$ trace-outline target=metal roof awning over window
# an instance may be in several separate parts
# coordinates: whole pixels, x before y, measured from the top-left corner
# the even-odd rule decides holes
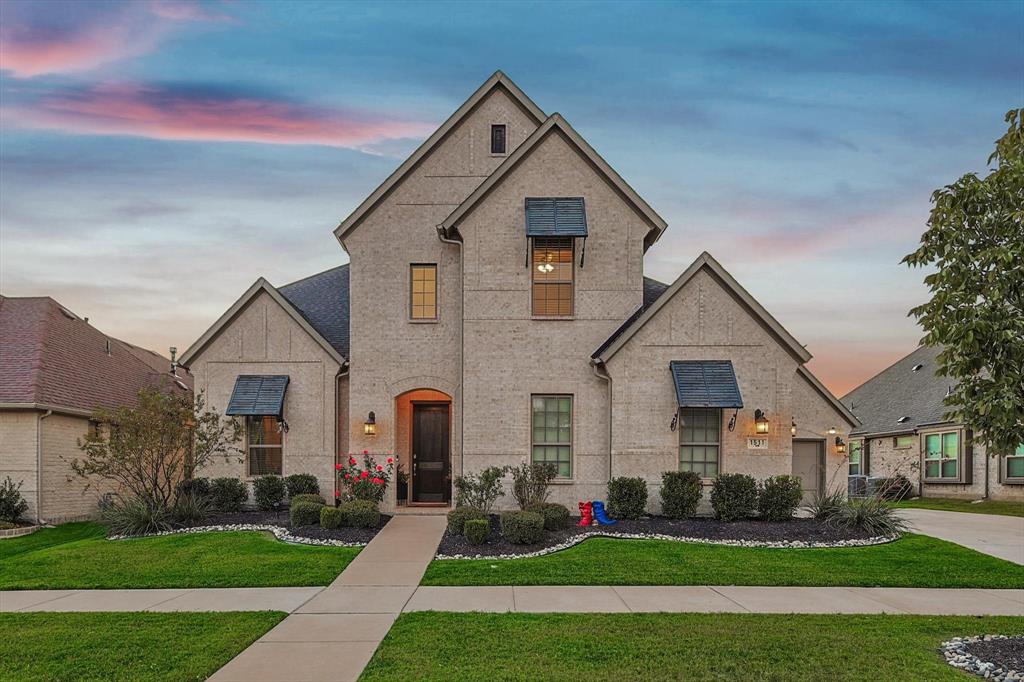
[[[588,233],[585,206],[583,197],[556,198],[552,197],[526,197],[525,202],[526,230],[528,237],[586,237]]]
[[[280,421],[282,417],[284,399],[289,380],[289,375],[239,375],[237,379],[225,414],[240,416],[276,416]]]
[[[674,381],[679,407],[734,408],[743,408],[742,399],[731,361],[670,361],[670,369]]]

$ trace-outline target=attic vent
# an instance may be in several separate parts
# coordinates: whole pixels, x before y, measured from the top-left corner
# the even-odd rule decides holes
[[[920,364],[916,364],[912,369],[913,372],[916,372],[922,369],[924,365]]]
[[[908,416],[902,416],[897,419],[897,423],[898,423],[902,424],[910,420]]]
[[[66,309],[62,307],[59,307],[59,309],[62,315],[63,315],[67,318],[73,320],[77,318],[71,313],[71,312]]]
[[[111,343],[109,339],[105,339],[105,352],[107,355],[111,355]]]

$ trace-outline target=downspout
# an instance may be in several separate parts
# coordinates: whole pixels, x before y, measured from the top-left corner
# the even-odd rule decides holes
[[[613,412],[612,408],[613,396],[613,390],[612,378],[602,362],[592,360],[591,363],[594,374],[601,379],[607,382],[608,389],[607,410],[607,430],[608,452],[608,480],[611,481],[612,477],[612,466],[613,448],[612,444],[613,426]]]
[[[463,249],[464,245],[461,239],[453,239],[447,235],[442,225],[437,225],[436,229],[439,239],[444,243],[456,245],[459,251],[461,306],[459,318],[460,330],[459,341],[460,347],[459,405],[460,431],[460,475],[465,475],[464,460],[465,426],[464,403],[465,384],[464,341],[465,317],[466,310],[465,301],[464,253]]]
[[[342,377],[347,376],[349,372],[349,365],[348,362],[341,366],[336,374],[334,385],[334,404],[335,408],[334,423],[334,468],[332,468],[332,477],[334,478],[335,500],[336,507],[339,500],[339,496],[337,474],[337,465],[339,464],[340,450],[340,408],[339,404],[340,398],[340,384]],[[346,413],[346,420],[349,418]]]
[[[38,524],[42,522],[41,510],[42,504],[42,439],[42,421],[53,414],[53,409],[46,411],[40,415],[37,421],[37,459],[36,486],[37,490],[36,495],[36,520]]]

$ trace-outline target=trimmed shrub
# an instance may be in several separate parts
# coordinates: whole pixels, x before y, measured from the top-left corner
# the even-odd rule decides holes
[[[613,518],[622,519],[637,519],[644,515],[646,508],[648,492],[646,483],[643,478],[617,477],[611,480],[608,485],[608,511]]]
[[[710,499],[716,518],[729,522],[744,519],[752,515],[757,507],[757,482],[751,475],[735,473],[737,474],[720,474],[713,484]]]
[[[286,491],[284,480],[280,477],[275,475],[266,475],[256,478],[253,483],[254,500],[258,509],[266,511],[274,510],[284,499]]]
[[[303,493],[301,494],[297,494],[291,497],[289,502],[291,507],[292,506],[300,502],[311,502],[323,505],[325,505],[327,500],[318,494],[313,494]]]
[[[332,506],[323,506],[320,510],[320,526],[325,529],[337,529],[344,525],[344,515],[340,509]]]
[[[521,510],[528,510],[532,507],[545,503],[549,494],[548,487],[557,474],[557,467],[550,463],[534,463],[528,464],[524,462],[517,467],[510,467],[509,471],[513,477],[512,494]]]
[[[694,517],[702,496],[703,488],[700,476],[696,473],[691,471],[669,471],[662,474],[662,483],[660,494],[662,505],[662,512],[667,518],[678,519]]]
[[[368,500],[353,500],[343,503],[339,508],[343,517],[345,525],[357,528],[374,528],[378,526],[380,522],[380,513],[375,502]]]
[[[881,499],[893,501],[900,501],[910,496],[914,490],[912,485],[905,475],[897,475],[896,476],[885,478],[875,482],[875,495]]]
[[[862,499],[847,500],[834,509],[833,513],[827,518],[826,523],[833,527],[847,529],[858,529],[866,532],[873,536],[898,536],[907,530],[907,524],[887,502],[878,498],[871,497]]]
[[[205,478],[195,478],[182,480],[175,486],[175,494],[176,498],[186,495],[197,495],[201,497],[210,497],[211,493],[210,479]]]
[[[171,510],[171,516],[174,522],[182,525],[191,526],[200,524],[208,518],[212,507],[209,497],[201,495],[197,492],[189,492],[183,494],[179,493]]]
[[[758,495],[758,512],[763,519],[770,521],[783,521],[790,520],[800,503],[803,493],[800,478],[787,475],[779,475],[763,480]]]
[[[527,510],[539,514],[543,517],[545,530],[553,531],[562,530],[568,528],[571,522],[569,510],[561,504],[544,502],[545,503],[534,504]]]
[[[490,523],[489,519],[470,519],[465,522],[464,529],[465,535],[470,544],[475,545],[480,545],[487,541],[490,534]]]
[[[284,480],[289,498],[293,498],[299,495],[306,494],[318,495],[320,491],[318,479],[312,474],[299,473],[287,476]]]
[[[115,535],[134,536],[152,534],[170,530],[172,526],[170,513],[166,508],[149,506],[145,501],[135,498],[118,502],[112,501],[100,506],[100,520],[107,527],[110,534]]]
[[[320,522],[321,511],[325,506],[315,502],[299,502],[292,505],[290,509],[290,522],[292,527],[315,525]]]
[[[16,485],[8,475],[0,485],[0,520],[11,522],[17,521],[19,517],[27,511],[29,505],[20,492],[24,481],[19,481]]]
[[[242,506],[248,499],[248,490],[246,484],[237,478],[221,477],[212,480],[210,484],[210,494],[214,508],[222,512],[236,512],[241,510]]]
[[[534,544],[542,539],[544,531],[544,517],[539,514],[528,511],[508,511],[501,514],[500,521],[502,534],[510,543],[523,545]]]
[[[457,476],[454,480],[454,485],[456,492],[456,507],[472,507],[489,513],[497,499],[503,495],[502,479],[507,469],[503,467],[492,466],[484,469],[476,474]]]
[[[460,506],[450,511],[447,516],[448,522],[447,531],[453,535],[463,535],[465,521],[472,519],[489,519],[488,513],[474,507]]]

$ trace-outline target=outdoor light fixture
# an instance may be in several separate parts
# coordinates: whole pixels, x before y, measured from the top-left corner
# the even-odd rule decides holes
[[[797,433],[797,426],[795,422],[796,421],[792,421],[790,431],[792,436],[795,436]]]
[[[833,426],[828,429],[828,434],[831,435],[835,435],[836,433],[836,428]]]
[[[364,423],[364,435],[371,436],[376,436],[376,430],[375,413],[371,410],[368,415],[367,419]]]
[[[846,451],[846,445],[844,441],[840,436],[836,436],[835,441],[835,446],[837,454],[844,454]]]
[[[759,435],[769,434],[769,420],[763,411],[757,408],[754,415],[755,427],[755,433]]]

